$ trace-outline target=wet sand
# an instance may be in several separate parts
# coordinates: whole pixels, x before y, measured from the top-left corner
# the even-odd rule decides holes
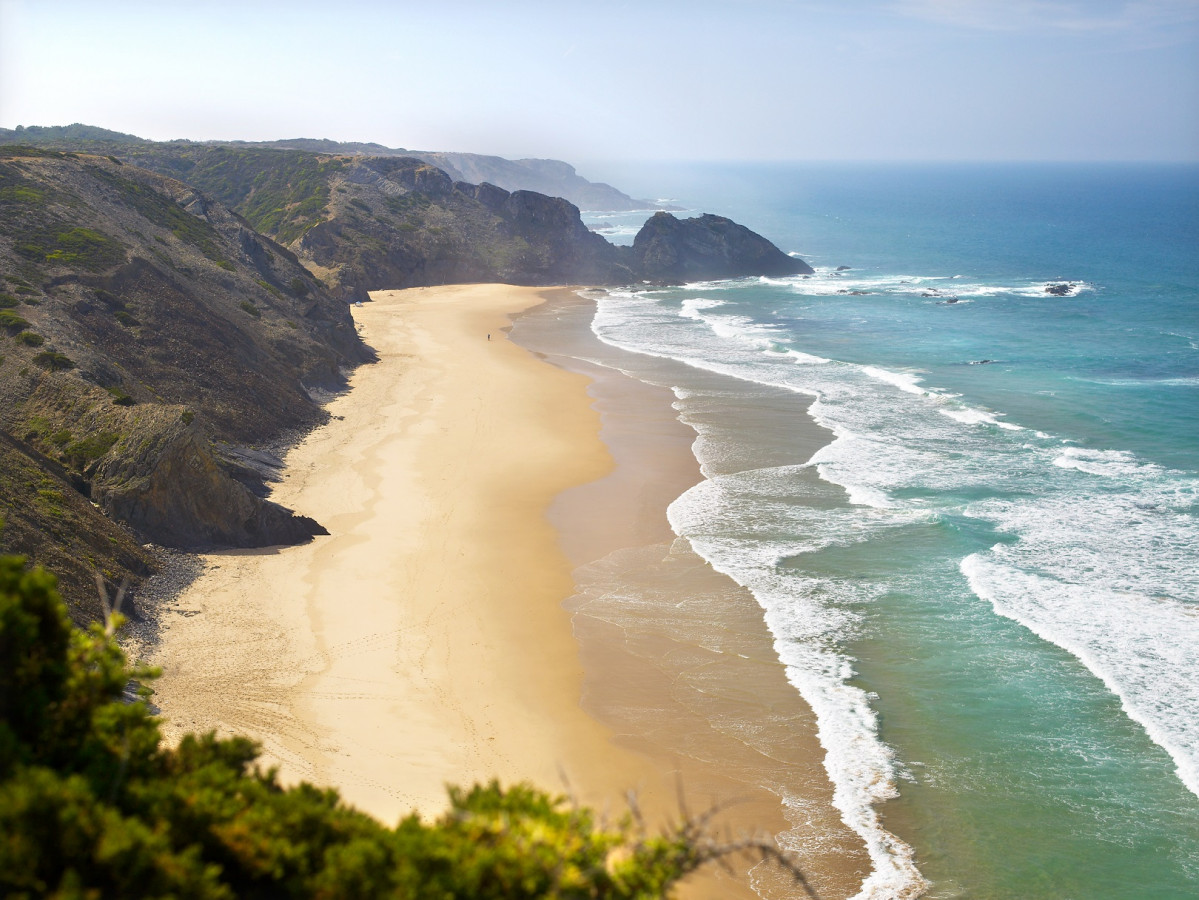
[[[335,419],[292,451],[273,499],[321,522],[331,533],[303,547],[208,554],[204,575],[171,604],[153,662],[165,668],[156,696],[168,735],[213,728],[256,738],[284,778],[338,787],[346,800],[389,823],[415,809],[432,816],[445,807],[445,783],[525,780],[620,813],[625,790],[635,790],[655,816],[674,811],[680,782],[693,809],[733,801],[721,827],[778,833],[797,823],[782,816],[781,790],[806,796],[807,833],[824,835],[802,853],[806,868],[818,867],[823,897],[852,895],[862,873],[854,852],[837,830],[809,713],[786,683],[756,605],[675,546],[665,519],[665,504],[699,477],[688,447],[692,434],[671,417],[669,393],[620,376],[564,370],[506,339],[511,316],[540,305],[549,291],[482,284],[381,293],[353,313],[381,361],[355,372],[350,391],[328,406]],[[656,612],[624,621],[589,592],[597,567],[646,562],[646,579],[667,555],[679,580],[664,591],[721,591],[721,639],[695,642],[685,632],[712,624],[680,598],[682,631]],[[577,319],[555,317],[584,301],[559,292],[542,336],[567,342],[580,333]],[[789,746],[787,759],[732,734],[765,704],[770,718],[756,727],[779,732],[771,747]],[[752,896],[743,883],[718,873],[688,886],[688,897]]]

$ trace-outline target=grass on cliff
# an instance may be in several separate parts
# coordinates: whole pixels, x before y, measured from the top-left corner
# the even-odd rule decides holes
[[[344,166],[343,160],[304,151],[248,148],[175,146],[168,149],[131,154],[134,161],[171,175],[210,194],[248,220],[255,229],[285,244],[292,242],[324,218],[330,195],[329,178]]]
[[[184,210],[179,205],[152,188],[99,167],[94,167],[90,170],[95,177],[116,189],[123,200],[149,221],[168,230],[179,240],[195,247],[207,258],[219,264],[227,261],[219,249],[217,232],[205,220]]]
[[[258,747],[246,739],[188,735],[173,749],[162,747],[157,721],[142,698],[130,703],[124,695],[132,683],[148,684],[155,672],[128,664],[112,635],[120,617],[82,631],[71,626],[50,574],[26,570],[19,557],[0,557],[0,836],[0,889],[6,896],[234,898],[406,897],[419,898],[647,898],[667,896],[672,886],[700,866],[739,848],[715,843],[705,836],[702,821],[690,820],[658,836],[647,835],[631,818],[614,824],[527,785],[450,788],[450,810],[430,825],[411,814],[392,829],[343,803],[336,791],[304,784],[284,789],[273,772],[257,766]]]

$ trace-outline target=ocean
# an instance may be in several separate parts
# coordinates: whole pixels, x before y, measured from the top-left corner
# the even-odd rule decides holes
[[[858,898],[1189,898],[1199,895],[1199,167],[1159,165],[604,164],[587,171],[637,196],[667,199],[688,211],[727,214],[812,264],[816,274],[598,292],[592,329],[602,342],[651,360],[669,361],[677,416],[694,428],[703,481],[672,501],[668,520],[688,549],[753,593],[793,687],[811,705],[840,817],[867,844],[872,870]],[[646,214],[583,214],[614,242],[629,242]],[[789,439],[789,428],[806,411],[828,434],[814,454]],[[799,826],[780,839],[799,850],[820,840]]]

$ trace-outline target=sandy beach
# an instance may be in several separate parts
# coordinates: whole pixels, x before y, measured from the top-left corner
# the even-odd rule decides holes
[[[697,650],[677,672],[679,639],[647,617],[636,648],[610,617],[589,613],[573,573],[631,545],[654,554],[671,539],[664,506],[700,476],[687,450],[692,434],[670,416],[669,395],[649,398],[650,387],[565,369],[507,339],[512,318],[563,292],[474,284],[381,293],[353,314],[380,361],[354,373],[350,390],[327,407],[334,420],[293,449],[273,499],[321,522],[331,533],[305,546],[207,554],[204,574],[168,607],[153,662],[165,670],[155,692],[167,735],[212,729],[254,737],[285,780],[336,786],[347,801],[389,823],[414,810],[433,816],[445,807],[445,786],[498,778],[505,783],[525,780],[619,813],[631,789],[655,816],[675,812],[680,781],[695,808],[736,801],[721,821],[729,830],[783,832],[798,823],[783,818],[774,782],[785,779],[812,795],[807,825],[821,830],[818,867],[829,896],[852,894],[863,863],[838,829],[807,710],[787,685],[754,602],[741,597],[732,603],[737,649],[697,663]],[[793,759],[773,760],[728,742],[693,703],[734,705],[741,693],[768,707],[774,728],[797,727]],[[743,884],[718,873],[689,886],[688,897],[754,896]],[[556,320],[530,316],[530,334],[553,337]],[[709,679],[724,672],[726,693],[693,682],[697,665]],[[699,563],[684,580],[688,590],[715,576]],[[656,712],[646,728],[618,711],[635,707]],[[646,665],[645,649],[653,644],[672,662]],[[615,410],[650,410],[622,427]]]

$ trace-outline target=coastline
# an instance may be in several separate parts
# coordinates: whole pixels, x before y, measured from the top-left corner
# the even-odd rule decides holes
[[[609,802],[631,788],[653,797],[659,790],[649,766],[610,747],[607,733],[577,707],[581,670],[562,599],[571,592],[570,568],[558,552],[556,534],[540,513],[562,489],[601,476],[610,465],[579,375],[552,370],[503,338],[509,315],[542,302],[539,291],[498,286],[466,286],[382,293],[355,312],[381,361],[356,372],[349,391],[329,404],[334,426],[316,430],[288,455],[286,474],[273,499],[320,520],[332,534],[299,547],[205,554],[205,573],[174,602],[151,662],[165,668],[155,693],[168,739],[185,730],[237,731],[263,742],[265,763],[279,765],[284,779],[335,785],[348,802],[390,823],[415,809],[432,816],[445,807],[445,783],[529,780],[551,791],[568,789],[584,803]]]
[[[721,805],[720,827],[735,832],[770,832],[795,858],[822,899],[855,896],[872,869],[860,837],[845,825],[835,807],[812,712],[788,680],[760,605],[750,592],[711,567],[671,530],[666,507],[703,479],[692,447],[698,432],[680,420],[672,385],[701,381],[712,391],[736,389],[734,382],[669,361],[628,353],[601,342],[590,328],[594,304],[564,290],[516,319],[512,338],[554,364],[589,376],[589,392],[601,419],[601,437],[614,458],[615,468],[599,480],[569,488],[556,498],[548,513],[562,534],[563,548],[574,564],[575,594],[567,600],[584,667],[583,707],[617,734],[615,740],[675,772],[693,808]],[[832,437],[786,396],[762,399],[773,411],[786,411],[787,425],[779,431],[779,454],[809,456]],[[748,880],[764,898],[796,897],[797,888],[768,865],[734,878],[711,872],[712,896],[759,896],[744,887]]]
[[[635,791],[652,824],[678,814],[676,790],[681,785],[693,813],[713,802],[731,804],[718,820],[721,831],[781,832],[800,823],[783,817],[774,777],[804,775],[794,786],[809,798],[801,813],[809,829],[839,826],[823,774],[814,735],[801,735],[787,760],[751,753],[727,771],[728,737],[691,706],[706,695],[729,709],[747,692],[770,707],[774,730],[811,717],[784,678],[756,603],[742,595],[733,613],[751,639],[717,659],[683,662],[684,677],[631,651],[626,631],[589,609],[575,578],[633,539],[652,554],[671,539],[664,506],[700,476],[688,449],[693,435],[674,418],[667,393],[614,372],[603,381],[506,340],[512,315],[522,331],[546,298],[577,308],[585,302],[565,291],[476,284],[381,293],[354,314],[381,360],[356,372],[349,391],[328,405],[333,420],[293,449],[272,498],[320,521],[332,533],[305,546],[203,555],[204,573],[163,612],[163,632],[151,661],[166,671],[155,692],[167,737],[211,729],[254,737],[283,778],[337,787],[346,801],[390,823],[414,810],[431,817],[445,808],[445,783],[525,780],[619,816],[626,791]],[[805,871],[817,857],[821,897],[848,896],[861,883],[861,863],[839,838],[817,835],[822,848],[801,850]],[[682,886],[686,897],[754,896],[740,879],[716,871]],[[613,709],[632,699],[678,725],[634,731]],[[676,659],[681,645],[646,617],[640,641]],[[621,432],[603,392],[624,394],[638,422]],[[698,562],[685,581],[689,590],[717,575]],[[707,684],[677,689],[699,670],[714,674]],[[777,769],[764,783],[756,774],[764,763]],[[594,515],[601,494],[609,500],[601,515]]]

